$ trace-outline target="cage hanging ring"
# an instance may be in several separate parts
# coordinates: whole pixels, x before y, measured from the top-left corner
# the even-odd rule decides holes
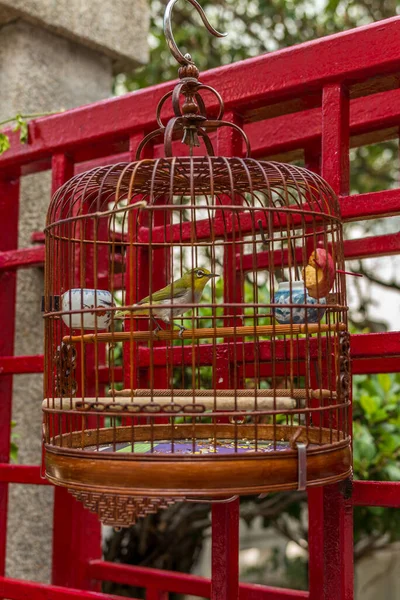
[[[194,63],[190,55],[190,54],[183,55],[178,48],[173,35],[171,23],[172,10],[177,0],[170,0],[166,8],[164,16],[164,32],[168,47],[171,53],[178,63],[184,66]],[[217,37],[224,37],[228,34],[219,32],[212,27],[199,3],[195,0],[186,0],[192,4],[199,14],[207,30],[213,35]]]

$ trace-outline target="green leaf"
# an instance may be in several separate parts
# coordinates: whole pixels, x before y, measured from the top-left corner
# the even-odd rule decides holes
[[[366,465],[362,464],[365,460],[369,463],[375,458],[377,451],[374,439],[367,427],[357,422],[354,425],[354,432],[353,449],[355,468],[357,471],[361,468],[365,472]]]
[[[370,416],[373,423],[378,423],[384,421],[388,419],[388,412],[384,408],[380,408]]]
[[[21,114],[17,114],[15,118],[15,126],[13,129],[14,132],[20,131],[20,141],[22,144],[27,143],[28,139],[28,124],[26,118],[24,118]]]
[[[386,395],[391,389],[392,385],[392,380],[389,374],[379,374],[378,376],[377,374],[377,379],[380,386],[383,390]]]
[[[326,10],[325,8],[326,13],[335,13],[339,5],[341,0],[329,0],[328,4],[326,6]]]
[[[20,129],[20,141],[23,145],[24,144],[28,142],[28,123],[25,121],[24,120],[21,124]]]
[[[360,404],[366,414],[371,415],[378,409],[380,403],[378,398],[375,395],[374,397],[366,395],[362,395],[360,399]]]
[[[10,143],[9,138],[6,134],[2,133],[0,133],[0,155],[10,148]]]
[[[12,463],[17,463],[18,461],[18,446],[13,442],[11,442],[10,449],[10,459]]]
[[[383,433],[381,437],[381,441],[379,445],[379,450],[389,456],[400,449],[400,434]]]

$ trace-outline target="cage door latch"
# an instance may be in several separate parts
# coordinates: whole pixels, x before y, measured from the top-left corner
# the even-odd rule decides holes
[[[302,491],[306,490],[307,484],[307,458],[306,451],[307,445],[302,442],[297,442],[298,460],[298,491]]]

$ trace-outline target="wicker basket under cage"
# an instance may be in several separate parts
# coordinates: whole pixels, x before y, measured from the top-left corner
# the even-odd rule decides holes
[[[170,157],[97,168],[75,177],[56,192],[49,209],[46,233],[45,318],[45,398],[43,404],[47,479],[68,489],[106,522],[119,527],[174,501],[188,499],[225,499],[238,494],[254,494],[327,484],[349,477],[351,470],[349,419],[349,356],[342,231],[338,202],[330,187],[318,176],[299,167],[250,159],[209,157]],[[195,122],[200,136],[207,137],[207,121]],[[181,129],[188,128],[188,112]],[[165,141],[168,156],[171,139]]]

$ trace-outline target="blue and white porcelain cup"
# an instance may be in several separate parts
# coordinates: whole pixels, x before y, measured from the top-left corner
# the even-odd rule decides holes
[[[62,319],[66,326],[72,329],[80,329],[83,324],[83,329],[92,330],[96,328],[100,330],[108,329],[111,319],[111,311],[108,310],[114,306],[112,294],[106,290],[78,288],[67,290],[61,297],[61,311],[72,311],[84,309],[88,312],[67,314],[62,315]],[[104,309],[102,310],[94,310],[96,309]]]
[[[275,317],[279,324],[293,324],[318,323],[324,316],[326,308],[316,308],[312,306],[318,304],[326,304],[326,298],[315,299],[309,296],[304,286],[304,281],[297,281],[293,282],[281,282],[274,295],[274,303],[283,307],[275,307],[273,310]],[[293,307],[291,308],[284,305],[291,305],[301,304],[311,305],[310,307]]]

